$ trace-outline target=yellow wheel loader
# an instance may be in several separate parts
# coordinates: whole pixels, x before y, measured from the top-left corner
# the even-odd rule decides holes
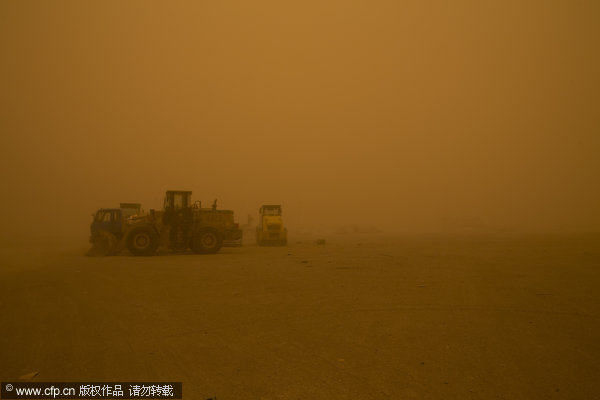
[[[216,199],[211,208],[203,208],[198,200],[192,204],[191,197],[192,191],[167,191],[165,197],[164,210],[150,210],[150,214],[142,214],[140,205],[135,203],[122,203],[120,208],[101,209],[96,212],[90,228],[91,232],[90,241],[93,247],[87,254],[91,256],[103,256],[115,254],[126,248],[134,255],[139,256],[154,255],[159,247],[173,251],[186,251],[190,249],[199,254],[216,253],[222,246],[242,243],[242,231],[234,220],[233,210],[217,210]]]
[[[261,246],[270,245],[280,245],[282,246],[287,245],[287,229],[284,227],[281,214],[282,214],[281,205],[263,205],[259,210],[260,216],[260,220],[256,230],[256,236],[257,244]]]

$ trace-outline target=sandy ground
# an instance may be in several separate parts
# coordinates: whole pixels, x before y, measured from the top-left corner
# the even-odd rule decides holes
[[[600,236],[414,236],[340,235],[327,237],[327,245],[295,240],[286,248],[248,246],[224,249],[217,255],[204,256],[189,254],[140,258],[126,255],[104,258],[84,258],[85,240],[5,244],[0,250],[0,380],[10,380],[37,370],[36,381],[183,381],[184,399],[420,399],[600,399]]]

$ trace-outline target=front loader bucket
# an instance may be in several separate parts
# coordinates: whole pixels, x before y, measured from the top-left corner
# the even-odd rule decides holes
[[[86,254],[87,256],[96,257],[100,257],[107,256],[115,254],[117,247],[117,242],[116,237],[112,234],[108,232],[100,232],[95,236],[91,247]]]

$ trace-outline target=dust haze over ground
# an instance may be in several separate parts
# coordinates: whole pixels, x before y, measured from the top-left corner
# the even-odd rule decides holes
[[[34,381],[182,380],[185,398],[278,399],[595,398],[599,379],[600,151],[600,53],[600,2],[376,1],[66,2],[0,1],[0,178],[3,186],[0,198],[0,314],[5,328],[0,335],[0,381],[35,373]],[[193,199],[235,211],[238,223],[257,222],[260,204],[281,204],[290,239],[287,247],[258,247],[247,227],[243,246],[204,256],[163,252],[157,257],[134,257],[126,251],[115,257],[84,258],[92,212],[129,201],[160,210],[165,189],[193,190]]]
[[[26,2],[4,2],[0,5],[1,85],[1,174],[4,190],[0,202],[5,229],[18,234],[76,234],[86,231],[91,211],[123,201],[141,202],[148,208],[161,206],[164,189],[194,190],[194,198],[208,203],[219,197],[221,206],[235,210],[241,223],[263,203],[282,203],[291,227],[375,227],[385,231],[436,232],[468,226],[531,231],[597,231],[600,226],[600,168],[599,101],[598,2],[448,2],[343,1],[284,4],[275,1],[235,2]]]
[[[11,381],[25,374],[37,374],[32,381],[183,381],[184,399],[369,399],[596,399],[600,355],[599,292],[600,237],[587,235],[511,235],[507,237],[346,235],[329,236],[326,246],[298,240],[285,247],[258,247],[252,243],[204,256],[189,254],[136,257],[128,255],[101,258],[83,257],[86,248],[69,242],[30,243],[26,246],[0,249],[0,310],[5,328],[0,335],[0,381]]]

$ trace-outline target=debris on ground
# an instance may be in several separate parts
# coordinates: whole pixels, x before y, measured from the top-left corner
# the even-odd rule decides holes
[[[32,379],[39,374],[39,371],[36,371],[26,374],[23,375],[18,378],[18,380],[30,380]]]

